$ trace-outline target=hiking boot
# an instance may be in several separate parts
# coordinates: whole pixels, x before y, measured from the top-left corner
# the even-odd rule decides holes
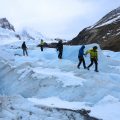
[[[95,72],[100,72],[97,70],[95,70]]]
[[[86,67],[87,70],[89,70],[89,67]]]
[[[79,68],[81,67],[77,66],[78,69],[81,69]]]

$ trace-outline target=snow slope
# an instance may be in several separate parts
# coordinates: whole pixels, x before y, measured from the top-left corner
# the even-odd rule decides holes
[[[114,24],[120,21],[120,7],[119,7],[115,9],[110,12],[106,15],[94,25],[92,27],[96,28],[110,24],[114,23]]]
[[[7,29],[4,29],[0,27],[0,46],[3,45],[13,43],[19,40],[17,39],[19,38],[15,37],[16,33]]]
[[[26,27],[22,29],[19,33],[20,34],[22,39],[25,40],[34,40],[38,42],[39,44],[40,42],[41,39],[45,40],[43,41],[47,43],[56,42],[56,41],[47,37],[46,37],[39,32],[33,29],[33,28]]]
[[[84,70],[82,66],[79,70],[77,67],[78,60],[77,56],[80,46],[64,46],[63,60],[58,60],[57,53],[56,49],[47,48],[46,47],[42,53],[39,48],[36,47],[36,42],[33,40],[29,41],[25,41],[28,47],[28,51],[29,57],[22,56],[22,51],[20,47],[23,41],[11,41],[10,45],[6,44],[0,46],[0,84],[0,94],[4,96],[1,99],[3,108],[2,106],[1,118],[7,120],[20,118],[21,115],[24,120],[38,120],[41,115],[41,119],[50,120],[58,120],[60,119],[65,120],[70,119],[69,117],[72,116],[76,118],[76,120],[80,119],[83,120],[82,116],[81,116],[76,113],[68,111],[62,111],[59,113],[55,108],[63,109],[79,110],[83,108],[90,109],[91,111],[91,115],[95,117],[100,118],[104,120],[119,120],[120,116],[119,117],[120,99],[120,85],[119,87],[120,79],[120,69],[119,53],[109,52],[102,52],[99,47],[99,73],[94,73],[94,67],[91,68],[90,71]],[[92,45],[87,45],[85,51],[91,48],[97,44],[90,44]],[[85,57],[87,65],[90,63],[89,56]],[[107,57],[109,53],[112,57]],[[114,60],[114,54],[117,57]],[[108,114],[112,113],[111,116]],[[71,117],[71,119],[75,119]]]

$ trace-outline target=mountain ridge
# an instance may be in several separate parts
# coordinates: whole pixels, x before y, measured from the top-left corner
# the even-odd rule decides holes
[[[94,25],[83,29],[77,36],[67,43],[67,44],[72,45],[86,44],[97,43],[99,44],[101,48],[107,50],[120,51],[120,48],[118,43],[120,43],[120,7],[117,7],[119,8],[113,10],[106,15],[101,19]]]
[[[11,30],[15,32],[15,29],[13,25],[5,18],[1,18],[0,21],[0,27],[6,29]]]

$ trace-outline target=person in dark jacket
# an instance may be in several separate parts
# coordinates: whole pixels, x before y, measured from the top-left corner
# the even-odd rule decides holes
[[[80,67],[81,63],[83,63],[83,66],[85,70],[86,68],[86,63],[85,65],[84,54],[85,56],[84,52],[85,46],[83,45],[79,50],[78,56],[79,62],[77,66],[78,70]]]
[[[59,51],[58,58],[61,59],[62,59],[63,47],[63,45],[62,40],[60,40],[57,45],[57,51]]]
[[[91,62],[89,66],[87,67],[88,71],[89,69],[93,64],[94,62],[95,66],[95,72],[99,72],[98,69],[98,55],[97,46],[94,46],[93,49],[86,51],[86,56],[89,52],[90,56],[90,58]]]
[[[22,44],[23,54],[25,57],[25,53],[28,57],[27,47],[25,43],[25,40]]]

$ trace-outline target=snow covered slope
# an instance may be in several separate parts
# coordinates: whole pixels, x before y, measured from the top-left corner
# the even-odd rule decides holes
[[[95,28],[106,25],[113,23],[115,24],[116,23],[120,21],[120,7],[116,8],[118,9],[115,9],[106,15],[93,26],[93,27],[97,27]]]
[[[29,57],[22,56],[22,50],[17,46],[21,46],[22,41],[14,41],[10,44],[2,45],[0,47],[0,90],[0,94],[3,95],[1,98],[2,103],[1,118],[6,120],[17,119],[17,118],[25,120],[31,119],[38,120],[41,115],[43,117],[40,119],[51,120],[60,120],[58,119],[66,120],[73,119],[80,120],[78,119],[84,120],[81,115],[74,112],[66,111],[61,109],[79,110],[83,108],[91,110],[91,114],[92,116],[106,120],[110,119],[108,109],[114,107],[114,114],[111,114],[112,117],[111,120],[119,120],[120,117],[118,113],[120,102],[119,103],[120,97],[120,85],[119,87],[120,79],[120,63],[119,59],[114,59],[112,57],[115,53],[106,52],[103,53],[99,47],[99,73],[94,72],[94,67],[92,67],[90,71],[84,70],[82,65],[80,69],[77,69],[78,57],[77,59],[78,51],[80,46],[64,46],[63,60],[58,60],[57,53],[56,49],[49,48],[45,48],[43,52],[39,51],[41,50],[35,46],[36,43],[32,40],[30,41],[25,41],[28,47],[28,51]],[[90,44],[92,45],[87,45],[85,50],[92,48],[95,44]],[[87,65],[90,63],[89,56],[85,57]],[[62,112],[58,112],[55,108],[59,108]],[[104,111],[103,105],[107,107]],[[101,112],[105,111],[104,116]],[[5,95],[10,97],[3,97]],[[107,56],[110,53],[110,57]],[[112,99],[112,105],[110,102]],[[117,118],[115,117],[117,113]],[[115,54],[119,54],[119,52]],[[59,104],[56,103],[59,102]]]
[[[27,27],[23,29],[21,30],[23,31],[20,31],[21,38],[25,40],[25,39],[30,40],[40,41],[39,42],[39,44],[41,39],[42,39],[47,43],[55,42],[55,40],[48,38],[44,36],[39,32],[35,30],[32,28]]]
[[[0,43],[1,43],[0,45],[13,43],[15,42],[19,42],[15,44],[17,44],[21,46],[20,43],[21,45],[23,41],[27,41],[27,42],[31,43],[31,41],[36,44],[36,47],[39,43],[40,45],[40,40],[42,39],[45,41],[43,42],[50,43],[56,41],[52,39],[50,39],[48,38],[43,36],[41,33],[36,31],[31,28],[27,28],[29,27],[23,29],[22,31],[18,32],[16,32],[14,26],[11,24],[9,22],[6,18],[2,18],[1,20],[0,18]]]
[[[29,27],[25,28],[21,31],[21,35],[24,37],[28,37],[28,39],[38,40],[45,39],[46,39],[41,33],[36,31],[31,28],[27,28]]]
[[[12,43],[20,40],[18,39],[20,38],[16,37],[17,35],[18,34],[14,32],[0,27],[0,45],[2,45]]]

